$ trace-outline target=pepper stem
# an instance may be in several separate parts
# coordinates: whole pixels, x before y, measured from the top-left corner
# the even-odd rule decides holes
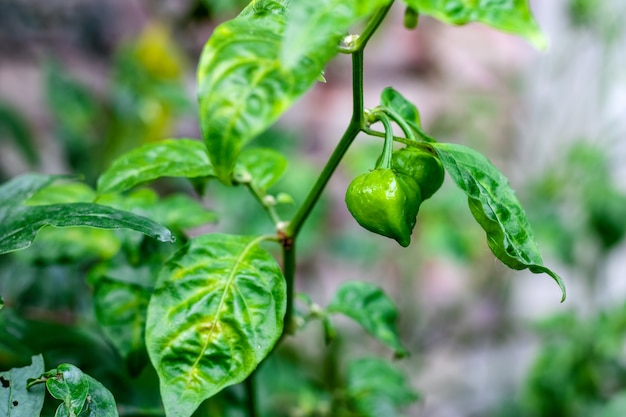
[[[394,140],[392,126],[389,117],[385,114],[381,114],[377,116],[382,123],[384,127],[385,135],[384,145],[382,153],[378,159],[375,168],[378,169],[387,169],[391,168],[391,164],[393,148],[393,142]]]

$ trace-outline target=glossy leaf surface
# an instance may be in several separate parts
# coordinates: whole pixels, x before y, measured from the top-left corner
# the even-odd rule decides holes
[[[55,398],[64,401],[59,406],[55,415],[58,416],[78,416],[81,412],[89,394],[89,383],[80,369],[70,364],[61,364],[54,370],[48,372],[49,377],[46,382],[46,386],[50,394]]]
[[[87,226],[106,229],[116,229],[125,228],[141,232],[162,242],[173,242],[174,238],[171,232],[163,226],[147,218],[101,205],[89,203],[72,203],[70,204],[62,204],[18,207],[6,212],[4,220],[0,225],[0,254],[22,249],[28,247],[34,240],[38,231],[45,226],[65,227],[70,226]]]
[[[376,358],[361,358],[350,362],[347,374],[347,390],[354,406],[360,415],[367,417],[399,417],[398,408],[407,405],[416,400],[418,396],[410,386],[402,373],[386,361]]]
[[[0,415],[8,417],[28,417],[39,416],[44,403],[45,391],[43,386],[35,386],[27,390],[27,383],[28,379],[39,377],[44,371],[44,363],[42,355],[32,356],[32,361],[31,365],[20,368],[14,368],[4,372],[0,372]]]
[[[325,0],[321,2],[288,2],[284,0],[256,0],[244,9],[238,17],[217,27],[204,48],[198,68],[198,97],[202,132],[212,162],[221,181],[228,184],[238,156],[246,144],[269,126],[304,93],[317,81],[325,65],[338,51],[338,40],[353,23],[373,10],[375,6],[389,1],[377,0],[360,1],[350,0]]]
[[[390,0],[319,0],[314,2],[304,1],[290,2],[286,16],[287,21],[281,55],[281,61],[287,68],[308,64],[309,56],[322,53],[334,54],[341,39],[347,35],[349,29],[360,19],[371,14],[378,8],[388,4]]]
[[[189,417],[203,400],[212,396],[226,386],[240,382],[248,376],[271,350],[281,334],[286,305],[285,282],[278,264],[267,252],[258,246],[259,238],[218,234],[207,234],[194,239],[169,259],[162,269],[149,305],[146,332],[147,349],[159,376],[163,401],[168,417]]]
[[[521,36],[528,40],[535,46],[542,49],[547,46],[547,41],[534,19],[528,4],[528,0],[486,0],[478,1],[456,0],[404,0],[406,4],[416,9],[421,14],[429,15],[446,23],[460,25],[472,22],[480,22],[499,30]]]
[[[238,158],[237,165],[235,169],[236,177],[242,181],[250,182],[258,189],[264,192],[268,190],[271,186],[279,180],[286,171],[288,162],[285,156],[278,152],[271,149],[263,148],[250,148],[244,150]]]
[[[75,366],[70,364],[61,364],[56,369],[49,371],[44,374],[48,378],[46,381],[46,386],[53,397],[63,401],[59,406],[54,416],[61,417],[118,417],[115,401],[109,390],[104,387],[101,383],[83,372]]]
[[[419,112],[416,106],[409,101],[397,91],[390,87],[386,87],[381,94],[381,105],[394,111],[402,117],[412,129],[417,130],[421,127],[421,121]]]
[[[527,269],[534,273],[546,273],[552,277],[562,290],[562,301],[566,295],[564,283],[558,275],[543,265],[543,261],[535,240],[525,212],[519,202],[506,177],[494,167],[486,157],[471,148],[455,144],[432,144],[446,170],[457,185],[467,194],[470,210],[477,221],[486,232],[488,245],[495,256],[508,267],[518,270]]]
[[[207,155],[206,148],[201,142],[189,139],[171,139],[155,143],[147,144],[130,151],[116,159],[107,170],[99,177],[97,190],[99,194],[125,191],[135,186],[163,177],[181,177],[192,178],[214,176],[214,171]]]
[[[373,336],[392,348],[398,356],[403,356],[408,353],[399,340],[397,328],[397,310],[392,300],[378,287],[369,283],[358,281],[352,281],[343,283],[331,301],[327,309],[328,313],[341,313],[354,320]]]

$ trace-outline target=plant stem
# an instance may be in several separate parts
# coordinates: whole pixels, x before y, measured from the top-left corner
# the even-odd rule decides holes
[[[258,417],[258,413],[256,397],[255,379],[256,373],[256,369],[245,379],[244,384],[246,395],[246,403],[247,417]]]
[[[284,320],[283,335],[294,333],[293,309],[294,301],[294,287],[296,264],[295,242],[292,241],[290,245],[286,246],[283,246],[283,259],[284,263],[283,267],[286,284],[286,294],[287,300],[285,317]]]
[[[356,44],[357,45],[356,49],[359,51],[363,51],[367,43],[383,21],[394,2],[395,1],[391,0],[388,5],[380,8],[373,16],[368,22],[367,25],[361,34]]]

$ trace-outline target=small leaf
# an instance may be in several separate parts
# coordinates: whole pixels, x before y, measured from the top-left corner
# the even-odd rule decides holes
[[[457,185],[467,194],[470,210],[477,221],[486,232],[489,247],[495,256],[508,267],[518,270],[527,269],[534,273],[547,273],[555,280],[562,292],[562,301],[566,300],[566,291],[563,281],[556,273],[545,267],[526,215],[506,177],[489,162],[486,157],[472,149],[461,145],[451,144],[432,144],[445,168]]]
[[[42,355],[32,356],[32,361],[31,365],[20,368],[14,368],[5,372],[0,372],[0,415],[8,417],[31,417],[40,415],[44,400],[45,392],[43,386],[35,386],[27,389],[27,380],[39,377],[44,371],[44,363]]]
[[[5,216],[0,226],[0,254],[26,248],[33,242],[38,231],[45,226],[65,227],[70,226],[88,226],[106,229],[116,229],[125,228],[141,232],[162,242],[174,242],[174,237],[168,229],[147,218],[101,205],[89,203],[79,203],[15,207],[5,209],[4,202],[0,201],[0,212],[4,211]]]
[[[137,148],[117,158],[105,172],[99,177],[97,190],[99,194],[125,191],[140,184],[155,180],[161,177],[181,177],[192,178],[214,176],[214,171],[207,155],[206,148],[201,142],[190,139],[172,139],[154,143],[150,143]]]
[[[397,318],[397,310],[392,300],[378,287],[369,283],[358,281],[344,282],[331,301],[327,309],[328,313],[341,313],[351,318],[361,325],[369,333],[393,349],[398,356],[404,356],[408,353],[399,340],[396,324]]]
[[[397,408],[408,405],[419,398],[407,382],[405,376],[389,363],[377,358],[361,358],[349,362],[347,377],[347,390],[354,406],[360,414],[366,417],[399,417]]]
[[[286,291],[284,278],[276,261],[264,250],[258,247],[261,238],[216,234],[209,234],[195,238],[169,259],[162,269],[149,304],[146,331],[147,350],[159,376],[163,401],[168,417],[189,417],[203,400],[212,396],[225,387],[243,381],[270,352],[282,332],[286,303]]]
[[[546,49],[547,41],[534,19],[530,10],[527,0],[486,0],[482,1],[452,0],[404,0],[406,4],[414,8],[421,14],[429,15],[446,23],[460,25],[472,22],[480,22],[499,30],[521,36],[540,49]]]
[[[47,389],[53,397],[64,401],[59,406],[56,412],[55,416],[60,417],[118,417],[118,414],[115,401],[109,390],[105,388],[102,384],[90,376],[84,373],[76,366],[69,364],[61,364],[57,368],[43,374],[47,377],[46,384]]]
[[[421,121],[419,112],[416,106],[405,98],[398,92],[390,87],[386,87],[381,94],[381,105],[385,107],[389,108],[399,114],[414,131],[419,131],[421,127]]]
[[[280,153],[271,149],[261,148],[250,148],[243,151],[240,155],[235,170],[235,174],[237,178],[242,178],[252,183],[258,189],[265,192],[282,177],[287,168],[287,159]]]
[[[56,416],[78,416],[82,410],[89,393],[89,383],[80,369],[70,364],[61,364],[54,370],[47,372],[54,375],[47,379],[46,386],[51,395],[55,398],[64,401],[57,409]]]

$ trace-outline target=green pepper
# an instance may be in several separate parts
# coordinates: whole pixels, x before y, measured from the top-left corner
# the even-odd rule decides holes
[[[391,165],[393,170],[401,177],[408,177],[413,179],[419,187],[421,192],[421,199],[425,200],[431,197],[441,186],[443,182],[445,173],[444,169],[439,159],[429,152],[413,147],[406,147],[393,152]]]
[[[408,246],[421,201],[421,190],[413,178],[399,175],[391,168],[393,145],[393,134],[389,119],[385,116],[381,116],[380,120],[385,126],[385,143],[383,152],[376,164],[376,168],[371,172],[360,175],[352,181],[347,190],[345,199],[349,211],[361,226],[370,231],[396,240],[402,246]]]
[[[409,245],[412,232],[421,200],[420,190],[414,183],[406,182],[395,174],[391,168],[379,168],[367,173],[363,174],[354,179],[348,187],[345,199],[349,211],[361,226],[370,231],[396,240],[401,246],[405,247]]]

